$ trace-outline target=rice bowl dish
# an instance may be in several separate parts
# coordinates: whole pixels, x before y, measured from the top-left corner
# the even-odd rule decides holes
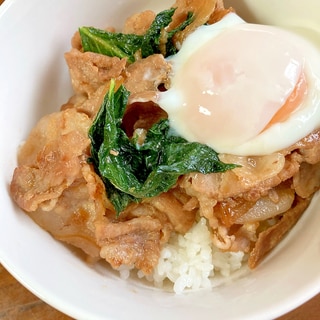
[[[233,296],[239,296],[239,291],[241,286],[247,288],[247,292],[243,293],[239,300],[245,299],[249,295],[253,301],[258,298],[250,296],[250,283],[255,283],[255,278],[264,277],[264,281],[270,279],[271,275],[267,270],[272,270],[275,278],[281,271],[281,265],[286,257],[293,257],[294,251],[292,244],[296,244],[296,248],[301,247],[305,248],[305,243],[315,243],[320,240],[315,238],[315,233],[312,234],[312,225],[304,243],[298,242],[299,234],[303,234],[303,225],[311,220],[316,219],[316,217],[310,213],[316,208],[316,203],[317,199],[316,196],[310,207],[306,213],[299,221],[294,230],[294,232],[286,237],[284,242],[280,244],[272,254],[266,258],[258,269],[254,271],[254,275],[248,274],[248,269],[238,275],[236,280],[230,280],[230,284],[219,286],[217,291],[213,291],[209,290],[213,296],[209,299],[208,294],[204,295],[209,286],[204,284],[203,287],[207,289],[196,294],[196,299],[195,308],[205,308],[206,303],[212,303],[213,300],[220,303],[227,297],[227,299]],[[48,259],[52,265],[50,270],[58,270],[52,273],[57,278],[66,280],[72,282],[74,287],[78,287],[78,292],[85,292],[89,288],[93,289],[91,281],[94,283],[98,279],[97,286],[104,292],[107,286],[111,291],[118,292],[120,295],[125,293],[119,293],[122,289],[130,295],[134,294],[135,298],[138,302],[141,298],[143,305],[144,294],[149,295],[150,289],[155,302],[160,300],[164,307],[163,313],[159,317],[165,316],[166,312],[172,312],[173,308],[177,313],[175,318],[182,317],[186,318],[188,312],[182,312],[181,309],[186,307],[187,302],[193,293],[184,297],[184,301],[177,297],[173,298],[170,293],[160,293],[158,289],[152,289],[148,283],[144,284],[139,284],[137,279],[128,279],[123,283],[114,272],[108,269],[102,268],[100,264],[95,267],[90,267],[84,264],[78,267],[75,273],[79,273],[80,278],[85,279],[81,276],[82,272],[89,274],[87,279],[80,283],[74,278],[69,278],[59,265],[59,261],[54,260]],[[10,246],[19,248],[25,247],[22,241],[17,239],[10,244],[1,245],[1,262],[19,278],[27,287],[41,295],[45,300],[57,307],[61,310],[78,318],[94,317],[98,318],[103,316],[101,308],[98,302],[91,302],[95,308],[89,307],[87,311],[86,308],[79,308],[74,303],[68,304],[61,304],[61,299],[52,298],[50,292],[43,294],[49,287],[51,292],[55,292],[54,286],[58,291],[59,289],[51,280],[48,286],[45,275],[41,274],[40,267],[39,272],[34,272],[35,265],[34,260],[29,262],[24,260],[23,267],[17,264],[18,257],[9,258],[8,253],[14,251],[8,250]],[[27,126],[18,135],[16,131],[11,135],[15,140],[15,144],[8,148],[13,152],[4,151],[11,156],[10,164],[11,172],[15,165],[15,151],[20,143],[26,136],[31,127],[33,127],[40,114],[45,114],[49,111],[51,112],[55,110],[57,106],[57,98],[60,104],[64,102],[70,95],[71,89],[67,82],[68,76],[66,70],[63,71],[63,61],[60,61],[60,71],[56,73],[56,77],[55,81],[58,83],[56,92],[64,92],[59,99],[52,93],[47,96],[43,95],[42,102],[46,102],[49,109],[44,112],[44,110],[39,111],[37,117],[24,122]],[[24,234],[23,239],[37,239],[38,235],[44,240],[42,247],[46,251],[50,248],[54,253],[57,249],[60,255],[61,252],[64,261],[73,269],[73,266],[78,266],[79,258],[75,255],[70,254],[70,249],[54,242],[52,243],[52,239],[40,230],[35,229],[31,227],[32,223],[25,217],[20,216],[19,210],[15,209],[18,212],[8,219],[8,226],[12,220],[15,228],[17,227],[15,222],[19,221],[18,226],[19,234]],[[105,25],[105,17],[98,18],[97,13],[93,15],[91,22],[83,12],[83,18],[79,13],[79,17],[75,18],[74,25],[70,27],[70,34],[64,39],[64,51],[68,50],[69,46],[68,42],[74,31],[80,25],[88,24],[101,25]],[[243,259],[243,255],[230,257],[231,263],[224,269],[222,264],[220,268],[228,275],[228,270],[234,262],[237,270],[240,261]],[[260,311],[252,307],[251,310],[244,311],[245,307],[243,304],[242,309],[234,311],[238,314],[246,311],[248,316],[256,317]],[[28,255],[33,257],[42,255],[36,254],[40,248],[33,246],[27,246],[28,250],[24,250]],[[281,314],[280,301],[274,303],[279,307],[273,307],[270,311],[269,315],[274,316]],[[316,286],[311,289],[308,285],[309,289],[308,294],[302,299],[308,299],[320,289]],[[312,271],[306,273],[305,277],[313,275],[313,279],[318,276],[313,270],[316,270],[316,263],[312,266],[308,266]],[[113,314],[114,311],[110,311],[109,318],[120,318],[125,317],[124,313],[118,310],[118,314]],[[17,3],[9,1],[7,6],[4,7],[3,11],[9,13]],[[296,296],[296,299],[282,300],[281,305],[287,305],[286,311],[290,309],[290,301],[299,300]],[[219,308],[219,315],[229,318],[236,317],[236,314],[227,314]],[[37,90],[35,87],[28,99],[32,99],[37,96]],[[312,257],[315,253],[311,247],[304,253]],[[5,172],[5,180],[7,184],[11,178],[9,172]],[[169,256],[173,253],[169,250],[162,252],[164,258]],[[141,9],[148,7],[146,3],[139,2]],[[127,270],[124,269],[120,271],[124,278],[127,274]],[[132,8],[131,13],[139,11],[138,4],[136,8]],[[181,239],[172,239],[181,243],[181,247],[185,245]],[[204,267],[204,272],[211,272],[210,267]],[[308,280],[301,278],[302,283],[308,283]],[[146,309],[146,315],[149,310],[152,314],[152,307]],[[289,292],[284,292],[283,296],[289,297]],[[296,285],[299,287],[303,285],[297,281]],[[203,316],[205,319],[207,312],[203,311]],[[57,50],[57,57],[61,52],[61,50]],[[163,279],[159,278],[157,280],[159,284]],[[34,289],[32,283],[38,283]],[[198,227],[203,227],[200,220]],[[4,12],[0,18],[5,19]],[[111,20],[110,25],[116,25],[118,21],[113,24]],[[266,291],[272,290],[273,285]],[[281,252],[281,259],[277,261]],[[96,7],[97,12],[98,5],[104,6],[99,3]],[[289,271],[286,277],[291,276]],[[240,286],[234,287],[237,282]],[[78,297],[75,299],[83,299],[83,297]],[[86,8],[85,1],[82,5]],[[179,292],[182,291],[178,289],[175,291]],[[5,243],[2,238],[1,243]],[[138,272],[138,277],[142,276]],[[44,287],[40,283],[45,283]],[[92,314],[92,309],[96,310]],[[203,231],[200,234],[205,235]],[[59,48],[63,45],[60,43]],[[131,306],[134,310],[136,307]],[[154,8],[158,10],[162,8]],[[56,37],[55,41],[59,41]],[[26,278],[23,274],[27,274]],[[6,236],[9,234],[6,231]],[[84,262],[80,261],[81,265]],[[174,302],[174,307],[171,306]],[[70,307],[71,304],[75,307]],[[169,302],[172,298],[174,300]],[[43,63],[46,64],[44,59]],[[128,16],[129,13],[124,16]],[[62,80],[56,80],[60,78]],[[9,171],[7,168],[5,171]],[[264,316],[261,314],[261,318]],[[42,71],[46,69],[45,67]]]

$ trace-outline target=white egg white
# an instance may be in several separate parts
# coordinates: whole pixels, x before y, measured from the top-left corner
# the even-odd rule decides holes
[[[289,116],[285,121],[276,123],[264,130],[244,141],[239,140],[236,133],[233,141],[222,136],[217,139],[212,132],[208,129],[204,137],[199,141],[198,134],[205,130],[204,125],[199,121],[195,127],[192,117],[186,118],[182,116],[184,107],[186,107],[185,98],[190,92],[186,89],[176,86],[176,80],[179,74],[198,52],[204,48],[208,42],[215,38],[223,36],[224,32],[234,26],[247,24],[243,20],[234,13],[229,13],[220,21],[212,25],[205,25],[200,27],[187,37],[180,50],[177,54],[168,59],[172,65],[171,86],[167,91],[160,93],[158,103],[163,109],[167,111],[172,128],[180,135],[190,141],[197,141],[206,144],[218,152],[239,155],[263,155],[272,153],[288,147],[309,134],[314,130],[320,127],[320,53],[317,47],[302,37],[287,31],[281,30],[283,36],[290,45],[294,46],[302,57],[304,72],[307,82],[307,93],[304,95],[302,103]],[[223,125],[227,128],[232,126],[232,121],[228,121],[230,115],[226,114],[225,119],[221,119]],[[244,131],[250,124],[248,120],[244,117],[234,120],[242,122]],[[193,106],[199,112],[205,114],[210,112],[205,107]],[[192,74],[190,78],[184,80],[190,85],[185,88],[190,88],[194,79]],[[270,32],[278,33],[278,28],[274,27],[270,27]],[[248,51],[248,55],[252,55],[259,56],[259,53]],[[250,99],[250,91],[246,94]],[[237,56],[237,51],[233,53]],[[261,60],[261,65],[265,62]],[[203,54],[209,54],[204,51]],[[240,39],[238,44],[241,45]],[[193,130],[189,130],[192,126]]]

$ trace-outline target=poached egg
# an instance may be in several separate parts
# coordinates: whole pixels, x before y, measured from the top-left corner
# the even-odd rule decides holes
[[[159,93],[158,103],[168,114],[171,127],[181,136],[190,141],[200,142],[209,146],[219,153],[225,153],[244,156],[269,154],[288,147],[304,137],[320,126],[320,53],[316,46],[297,34],[272,26],[259,25],[247,23],[234,13],[228,13],[224,18],[215,24],[201,26],[188,36],[177,54],[168,58],[172,66],[172,72],[170,76],[170,89]]]

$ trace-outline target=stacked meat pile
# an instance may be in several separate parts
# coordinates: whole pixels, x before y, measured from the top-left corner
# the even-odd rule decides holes
[[[249,254],[249,267],[254,268],[259,262],[281,239],[293,226],[307,207],[313,194],[320,188],[320,130],[314,132],[291,147],[270,155],[257,157],[242,157],[225,154],[220,155],[221,161],[242,165],[232,171],[205,175],[197,173],[181,176],[176,184],[170,191],[128,206],[118,218],[107,196],[108,191],[88,160],[90,156],[90,145],[88,131],[106,93],[111,79],[116,79],[117,84],[123,84],[131,93],[123,124],[129,136],[137,128],[147,129],[159,119],[168,115],[155,104],[155,98],[159,89],[170,85],[168,78],[170,66],[160,53],[153,55],[129,65],[126,60],[83,51],[78,34],[72,39],[72,49],[65,56],[68,65],[75,94],[58,112],[43,117],[34,128],[19,152],[18,161],[11,184],[11,194],[18,205],[29,214],[33,220],[57,239],[82,249],[86,254],[94,259],[106,259],[115,269],[121,265],[134,266],[147,274],[151,273],[157,263],[161,249],[173,232],[184,233],[202,216],[206,218],[212,232],[212,242],[223,251],[242,251]],[[199,25],[215,22],[227,12],[220,1],[207,1],[184,1],[177,0],[177,7],[171,27],[183,20],[191,7],[197,19],[185,30],[177,36],[176,43],[182,43],[187,34]],[[128,19],[123,32],[141,34],[148,28],[155,16],[154,12],[146,11]]]

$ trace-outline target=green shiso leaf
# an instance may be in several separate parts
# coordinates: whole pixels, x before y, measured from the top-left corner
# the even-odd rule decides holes
[[[172,8],[158,13],[148,30],[144,35],[126,34],[106,31],[90,27],[80,27],[79,31],[84,51],[88,51],[107,55],[112,57],[127,58],[128,62],[133,63],[137,52],[140,52],[142,59],[156,53],[161,53],[161,40],[162,33],[172,20],[175,8]],[[189,13],[186,20],[180,24],[177,28],[167,33],[166,51],[165,56],[173,55],[177,52],[172,40],[175,34],[183,29],[193,21],[193,17],[192,13]]]
[[[181,137],[174,135],[170,129],[168,119],[162,120],[152,126],[148,132],[144,142],[141,146],[137,144],[134,138],[130,139],[121,127],[122,120],[128,100],[129,93],[123,85],[115,92],[115,83],[112,79],[109,92],[105,96],[103,103],[89,131],[89,137],[91,141],[91,159],[98,173],[102,178],[106,186],[109,199],[113,204],[118,215],[131,201],[139,201],[144,198],[155,196],[170,189],[181,175],[193,172],[200,172],[204,174],[215,172],[223,172],[235,168],[234,164],[226,164],[220,161],[218,155],[211,147],[195,142],[190,142]]]

